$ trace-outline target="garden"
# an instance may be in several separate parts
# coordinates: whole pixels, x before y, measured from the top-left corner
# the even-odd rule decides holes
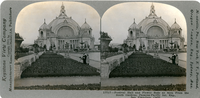
[[[28,67],[22,73],[21,78],[32,77],[48,77],[65,76],[98,76],[101,74],[97,72],[97,69],[88,65],[81,63],[69,58],[64,58],[63,56],[55,54],[56,53],[47,52],[40,56],[40,57],[36,62],[32,63],[32,65]]]
[[[176,77],[182,76],[186,76],[186,69],[174,64],[168,62],[161,59],[159,59],[153,58],[153,56],[145,54],[145,53],[136,52],[129,56],[129,58],[127,59],[118,66],[113,70],[111,72],[109,76],[110,78],[115,77],[154,77],[171,76],[178,76]]]

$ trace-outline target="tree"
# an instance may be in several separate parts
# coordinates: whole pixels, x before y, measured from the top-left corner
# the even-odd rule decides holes
[[[37,53],[39,52],[38,47],[39,49],[39,45],[37,44],[33,44],[34,52]]]
[[[44,50],[48,50],[46,48],[46,45],[44,45],[43,48]]]
[[[127,53],[128,52],[128,48],[127,50],[128,45],[125,43],[123,43],[122,46],[124,49],[124,53]]]
[[[115,47],[114,50],[114,52],[118,52],[118,48]]]

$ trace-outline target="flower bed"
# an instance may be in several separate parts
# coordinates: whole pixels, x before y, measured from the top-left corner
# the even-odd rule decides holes
[[[21,76],[21,78],[32,77],[46,77],[63,76],[95,76],[100,75],[97,71],[97,69],[90,66],[76,61],[69,58],[64,58],[63,56],[51,53],[46,53],[41,56],[40,57],[39,59],[26,69],[23,72]]]
[[[128,59],[127,59],[123,62],[110,73],[109,77],[141,77],[158,76],[186,76],[186,69],[179,66],[165,61],[161,59],[156,59],[152,57],[154,56],[143,54],[145,53],[132,53],[134,54],[130,55]]]

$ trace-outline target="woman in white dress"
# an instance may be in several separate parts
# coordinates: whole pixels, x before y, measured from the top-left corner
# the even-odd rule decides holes
[[[175,60],[175,64],[178,65],[179,64],[179,60],[178,55],[177,53],[176,55],[175,58],[176,56]]]
[[[89,64],[89,55],[87,53],[86,58],[86,64],[90,65]]]

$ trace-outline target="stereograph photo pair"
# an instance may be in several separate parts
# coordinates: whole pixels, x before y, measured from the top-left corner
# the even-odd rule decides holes
[[[199,19],[200,15],[199,13],[200,7],[199,2],[195,1],[119,1],[4,1],[1,5],[1,60],[0,73],[1,77],[0,94],[2,98],[6,97],[11,98],[15,97],[19,98],[24,97],[48,97],[52,98],[56,97],[75,98],[80,97],[87,98],[89,97],[106,98],[114,97],[135,98],[200,98],[199,79],[199,60]]]

